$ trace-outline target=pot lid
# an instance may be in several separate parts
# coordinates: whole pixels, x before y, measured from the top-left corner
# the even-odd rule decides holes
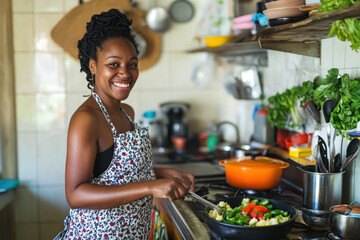
[[[126,13],[127,16],[133,21],[132,28],[141,35],[141,37],[145,39],[146,43],[146,51],[139,61],[139,69],[140,71],[148,69],[156,63],[160,57],[161,49],[161,39],[159,34],[153,31],[146,25],[145,21],[146,11],[132,7],[130,1],[108,0],[93,0],[79,5],[71,10],[66,14],[62,18],[51,31],[51,35],[52,39],[74,58],[78,60],[78,54],[77,43],[83,36],[86,30],[86,23],[90,21],[92,15],[107,11],[113,8],[118,9]]]
[[[253,160],[250,156],[239,158],[233,158],[220,161],[225,165],[229,165],[239,167],[264,169],[265,168],[285,168],[289,167],[289,163],[287,163],[281,160],[264,157],[259,156],[254,159]]]

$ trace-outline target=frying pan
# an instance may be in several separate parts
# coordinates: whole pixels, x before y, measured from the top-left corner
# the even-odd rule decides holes
[[[194,6],[187,0],[175,0],[170,6],[169,11],[171,19],[176,22],[180,23],[184,23],[189,21],[193,18],[195,11]]]
[[[281,239],[289,233],[295,222],[297,215],[297,210],[291,206],[276,200],[268,199],[275,209],[279,209],[284,211],[288,211],[291,215],[291,217],[289,221],[275,225],[270,226],[256,227],[252,227],[229,224],[222,222],[217,221],[209,217],[208,212],[212,209],[207,207],[203,210],[205,211],[207,217],[207,221],[209,228],[213,230],[220,238],[228,240],[249,239],[256,240],[260,240]],[[234,208],[240,205],[243,198],[246,198],[264,200],[265,198],[250,196],[244,197],[237,197],[227,198],[219,201],[227,202],[232,208]]]

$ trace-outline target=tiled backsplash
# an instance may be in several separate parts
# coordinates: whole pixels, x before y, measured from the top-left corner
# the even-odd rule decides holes
[[[79,0],[13,0],[14,46],[16,78],[17,126],[18,142],[18,170],[21,186],[17,191],[16,216],[17,239],[50,240],[63,226],[63,220],[69,208],[66,202],[64,190],[64,174],[67,126],[72,113],[85,99],[82,95],[90,93],[86,87],[85,74],[79,72],[79,62],[73,59],[50,39],[50,30],[66,12],[78,4]],[[227,93],[223,85],[224,68],[219,66],[206,87],[202,89],[197,88],[191,80],[191,75],[195,65],[202,58],[201,54],[186,54],[184,50],[195,47],[198,43],[193,39],[199,14],[196,14],[191,22],[184,24],[172,23],[171,29],[162,35],[163,42],[161,58],[153,67],[141,73],[137,83],[127,102],[134,107],[137,121],[145,110],[153,109],[157,110],[160,103],[171,100],[179,100],[189,102],[191,106],[188,116],[193,131],[204,131],[210,121],[230,120],[239,124],[241,137],[246,140],[251,133],[252,125],[249,107],[250,101],[236,100]],[[346,44],[334,39],[323,40],[322,59],[313,58],[273,51],[268,51],[268,67],[262,69],[264,80],[264,89],[267,96],[307,80],[311,80],[318,74],[324,75],[330,67],[338,67],[343,72],[350,72],[352,77],[360,76],[360,54],[352,52]],[[353,175],[352,186],[355,198],[360,199],[359,184],[355,190],[355,182],[360,180]],[[140,7],[147,9],[152,6],[152,0],[147,0],[140,3]],[[157,5],[168,7],[171,1],[159,0]],[[241,115],[246,118],[239,117],[238,110],[244,108],[249,110]],[[200,9],[200,1],[191,0],[196,9]],[[358,158],[355,167],[360,172],[360,163]]]

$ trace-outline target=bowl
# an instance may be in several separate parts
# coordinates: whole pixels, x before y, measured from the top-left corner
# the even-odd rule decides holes
[[[266,9],[279,8],[285,7],[300,6],[305,4],[305,0],[276,0],[278,1],[273,1],[265,3],[265,5]]]
[[[205,42],[207,46],[207,47],[211,48],[216,47],[218,47],[225,44],[234,39],[234,36],[224,36],[218,35],[220,36],[210,36],[204,37]]]
[[[290,17],[297,17],[307,15],[308,13],[301,10],[300,9],[300,4],[299,6],[287,7],[278,8],[274,8],[263,11],[263,14],[269,19],[281,18]]]
[[[295,17],[281,18],[269,19],[269,25],[272,27],[286,24],[291,23],[297,22],[302,20],[308,17],[305,16],[301,16],[299,17]]]

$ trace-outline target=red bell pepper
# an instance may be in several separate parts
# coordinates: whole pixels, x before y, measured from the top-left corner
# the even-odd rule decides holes
[[[256,218],[257,217],[257,213],[253,211],[251,212],[250,213],[250,217],[252,218]]]
[[[251,202],[246,206],[249,207],[251,209],[253,209],[256,205],[256,203],[252,202]]]
[[[257,218],[259,221],[263,219],[264,215],[265,214],[259,214],[257,217]]]
[[[270,212],[269,211],[266,207],[260,205],[253,207],[253,209],[251,210],[258,212],[262,212],[262,213],[266,212]]]
[[[250,208],[247,206],[243,208],[241,213],[244,215],[246,214],[244,213],[250,213],[251,212],[251,208]]]

